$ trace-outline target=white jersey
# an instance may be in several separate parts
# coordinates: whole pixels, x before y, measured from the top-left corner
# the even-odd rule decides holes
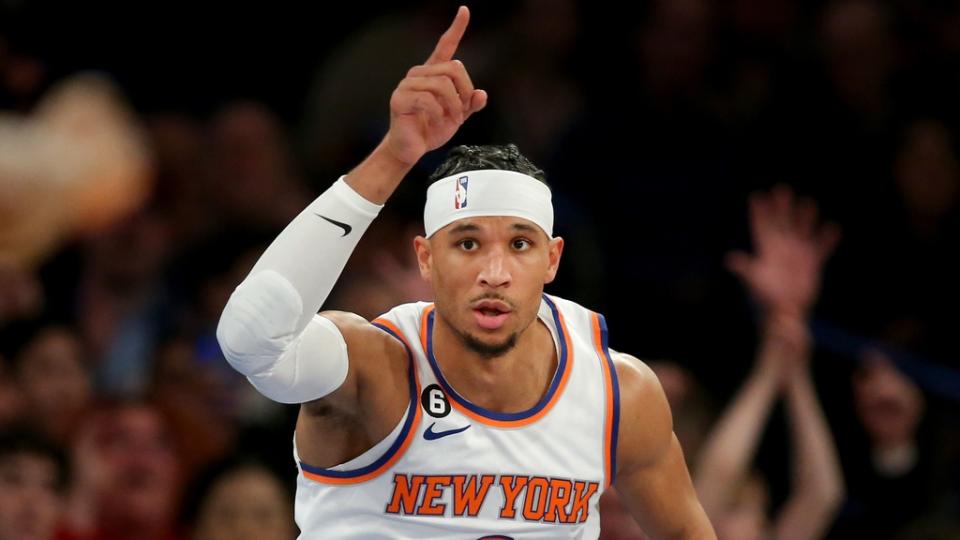
[[[481,408],[462,397],[448,384],[432,352],[432,333],[435,317],[432,303],[402,304],[372,323],[399,339],[408,350],[411,400],[407,411],[391,434],[364,454],[337,467],[325,469],[300,462],[294,515],[303,539],[449,538],[462,540],[540,538],[596,539],[599,534],[598,498],[614,476],[620,392],[606,342],[606,326],[602,317],[572,302],[544,295],[538,317],[550,330],[557,347],[558,367],[547,392],[533,408],[519,413],[499,413]]]

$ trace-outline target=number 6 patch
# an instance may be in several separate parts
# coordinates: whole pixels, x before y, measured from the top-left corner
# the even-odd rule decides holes
[[[421,398],[421,403],[424,410],[431,416],[437,418],[441,418],[447,416],[451,410],[451,406],[447,398],[438,384],[431,384],[422,391]]]

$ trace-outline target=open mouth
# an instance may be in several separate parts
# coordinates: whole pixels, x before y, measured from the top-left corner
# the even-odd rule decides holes
[[[495,330],[501,328],[512,311],[509,305],[501,301],[495,300],[484,300],[477,303],[473,306],[473,311],[478,325],[485,330]]]

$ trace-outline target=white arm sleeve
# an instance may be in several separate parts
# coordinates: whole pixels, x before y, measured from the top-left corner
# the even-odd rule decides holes
[[[226,358],[235,369],[246,376],[259,391],[273,400],[285,403],[300,403],[324,397],[342,384],[348,372],[346,344],[340,331],[331,321],[316,314],[329,294],[360,238],[382,207],[366,200],[346,184],[342,177],[294,219],[269,246],[246,278],[232,294],[219,321],[217,337]]]

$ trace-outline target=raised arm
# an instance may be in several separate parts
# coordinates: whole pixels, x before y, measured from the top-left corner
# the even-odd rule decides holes
[[[621,406],[615,487],[634,518],[651,538],[715,539],[716,535],[694,491],[680,445],[672,430],[672,419],[668,403],[658,380],[650,368],[635,358],[621,353],[614,353],[614,359],[620,386]]]
[[[701,502],[708,515],[714,520],[718,517],[738,486],[747,476],[762,432],[777,397],[782,379],[782,349],[778,334],[766,329],[753,370],[711,431],[702,448],[695,468],[695,485]]]
[[[755,371],[711,435],[697,472],[697,485],[708,512],[717,512],[730,493],[730,486],[743,477],[753,454],[759,433],[772,403],[771,384],[785,393],[792,448],[792,481],[790,497],[774,523],[776,538],[811,539],[822,535],[842,497],[843,485],[835,447],[815,393],[809,370],[810,340],[806,326],[809,313],[818,296],[823,266],[839,240],[839,230],[835,225],[818,223],[816,204],[808,200],[796,200],[789,188],[777,187],[769,194],[754,195],[750,202],[750,221],[755,251],[753,255],[735,253],[727,260],[731,270],[738,274],[763,312],[764,338],[758,362],[759,371],[769,373],[770,382],[760,382]]]
[[[426,64],[412,68],[394,91],[390,101],[390,127],[382,142],[364,161],[315,200],[281,232],[230,297],[216,332],[227,360],[267,397],[284,403],[302,403],[329,396],[341,406],[350,407],[357,396],[357,383],[367,371],[364,355],[401,355],[400,344],[385,339],[381,333],[358,317],[345,314],[316,315],[337,280],[357,242],[407,172],[427,152],[445,144],[469,115],[486,105],[486,92],[474,89],[463,63],[452,59],[469,22],[469,10],[461,6],[450,28],[442,35]]]
[[[809,355],[809,335],[802,321],[794,321],[783,328],[784,338],[796,343],[790,349],[796,356],[788,375],[785,389],[788,421],[792,444],[792,483],[789,497],[776,519],[775,526],[775,537],[779,540],[800,540],[822,538],[844,496],[844,485],[836,448],[823,412],[819,403],[808,365]]]

